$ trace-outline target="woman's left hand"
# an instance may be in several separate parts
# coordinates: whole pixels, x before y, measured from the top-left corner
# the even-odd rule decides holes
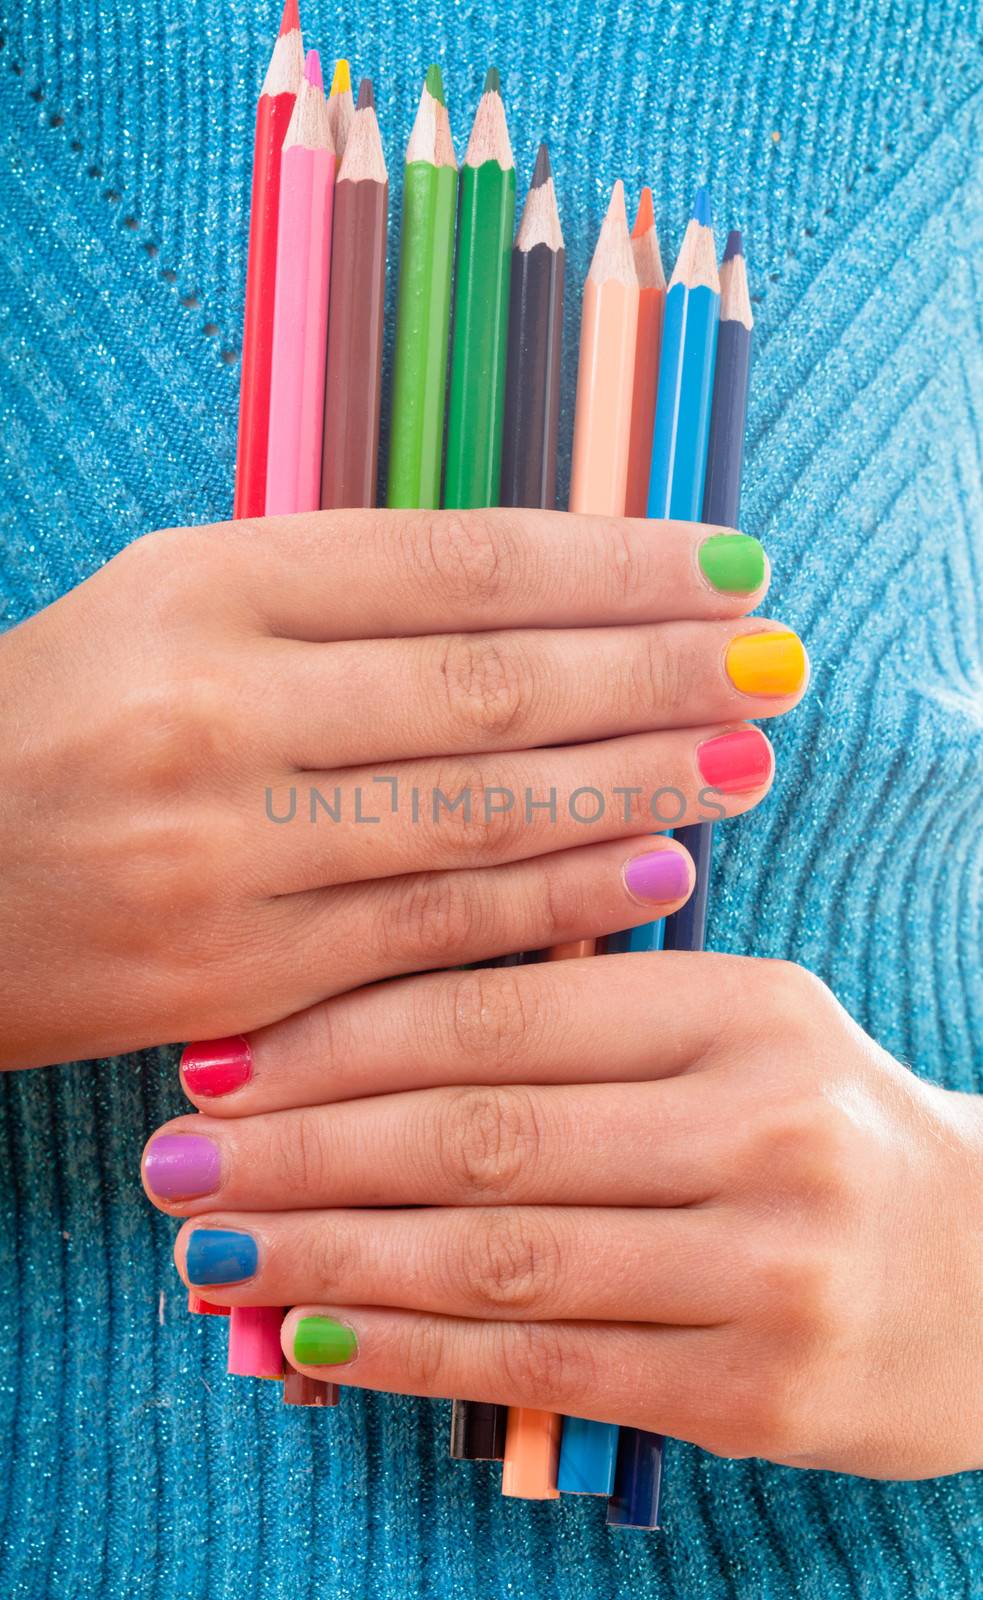
[[[719,1453],[898,1479],[982,1467],[983,1119],[979,1101],[922,1082],[864,1035],[821,984],[797,967],[750,958],[659,953],[415,977],[351,993],[245,1039],[201,1048],[183,1063],[186,1089],[208,1115],[182,1117],[157,1134],[144,1153],[144,1181],[156,1205],[186,1221],[175,1254],[185,1282],[232,1305],[293,1305],[282,1330],[286,1354],[304,1373],[366,1388],[532,1406],[661,1431]]]

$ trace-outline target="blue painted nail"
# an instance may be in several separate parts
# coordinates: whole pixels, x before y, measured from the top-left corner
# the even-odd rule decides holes
[[[198,1229],[191,1232],[186,1253],[186,1271],[191,1284],[196,1286],[230,1284],[251,1278],[257,1270],[258,1252],[255,1240],[250,1235],[232,1230],[214,1229]]]

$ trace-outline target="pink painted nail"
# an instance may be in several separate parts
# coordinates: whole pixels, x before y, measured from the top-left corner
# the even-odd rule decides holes
[[[192,1095],[198,1097],[216,1097],[228,1094],[243,1086],[252,1076],[252,1054],[248,1041],[242,1035],[190,1044],[183,1052],[180,1066],[185,1085]]]
[[[144,1164],[145,1179],[151,1192],[160,1199],[179,1200],[196,1198],[213,1193],[220,1186],[221,1166],[219,1147],[212,1139],[199,1135],[163,1134],[154,1139],[148,1149]]]
[[[696,753],[700,772],[707,786],[725,794],[746,792],[761,787],[767,783],[771,775],[773,759],[770,743],[763,733],[755,728],[745,728],[720,735],[700,743]]]

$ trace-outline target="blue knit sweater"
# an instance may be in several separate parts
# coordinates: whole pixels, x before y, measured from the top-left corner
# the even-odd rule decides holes
[[[443,62],[456,136],[463,138],[488,60],[499,62],[522,183],[540,136],[551,140],[574,286],[581,282],[611,179],[653,183],[665,251],[674,256],[695,182],[710,180],[719,221],[744,225],[758,321],[743,524],[766,542],[776,570],[769,609],[803,633],[817,670],[807,702],[777,730],[777,791],[753,816],[720,832],[710,935],[715,948],[795,958],[819,973],[875,1038],[926,1075],[957,1089],[981,1089],[979,793],[983,686],[979,296],[983,128],[977,6],[954,0],[504,0],[492,9],[459,0],[305,0],[307,39],[374,75],[395,189],[419,81],[431,57]],[[170,1257],[173,1227],[145,1204],[136,1175],[146,1135],[182,1105],[171,1051],[10,1076],[0,1082],[0,1426],[9,1451],[0,1479],[0,1600],[452,1597],[456,1600],[760,1600],[983,1596],[983,1484],[975,1474],[920,1484],[883,1484],[715,1458],[670,1444],[661,1534],[608,1533],[595,1503],[524,1504],[500,1498],[495,1468],[449,1462],[445,1404],[349,1393],[333,1414],[285,1410],[276,1387],[224,1377],[224,1323],[189,1318]],[[8,624],[52,600],[142,531],[230,512],[251,122],[277,15],[241,0],[6,0],[0,63],[1,606]],[[577,326],[575,298],[566,340],[566,442]]]

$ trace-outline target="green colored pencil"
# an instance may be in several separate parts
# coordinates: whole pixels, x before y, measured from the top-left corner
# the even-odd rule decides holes
[[[511,260],[515,205],[515,172],[497,71],[492,67],[487,75],[461,172],[459,231],[444,496],[444,505],[455,509],[496,505],[499,495]]]
[[[406,152],[388,474],[387,503],[392,508],[432,509],[439,506],[445,407],[447,359],[458,174],[439,66],[429,68]]]

